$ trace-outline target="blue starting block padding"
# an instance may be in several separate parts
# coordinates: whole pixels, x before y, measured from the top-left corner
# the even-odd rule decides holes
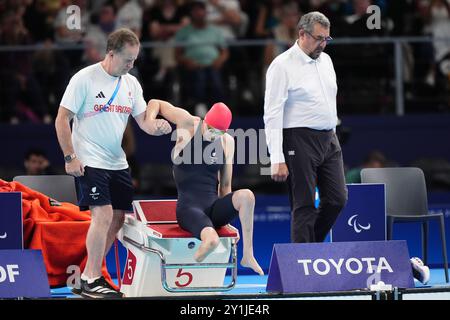
[[[406,241],[368,241],[362,242],[310,243],[306,244],[275,244],[273,249],[266,291],[270,292],[283,293],[323,292],[353,290],[369,288],[371,284],[376,284],[380,281],[401,288],[414,288],[414,283],[408,250]]]
[[[23,249],[23,239],[22,216],[22,196],[21,192],[11,192],[3,193],[0,193],[0,250],[7,249]]]
[[[0,298],[43,298],[51,296],[47,274],[44,264],[42,254],[40,250],[0,250]]]

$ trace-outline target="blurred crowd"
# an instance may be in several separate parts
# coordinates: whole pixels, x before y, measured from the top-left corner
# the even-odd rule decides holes
[[[402,43],[402,61],[407,111],[450,111],[450,41],[438,41],[442,37],[450,37],[450,6],[448,0],[208,0],[0,0],[0,121],[12,123],[29,122],[51,123],[55,117],[62,94],[71,76],[81,68],[104,59],[107,35],[117,28],[126,27],[136,32],[144,45],[132,73],[137,76],[143,86],[145,98],[167,99],[201,116],[211,102],[221,100],[229,103],[237,115],[261,115],[265,73],[267,67],[276,56],[293,44],[297,37],[296,24],[303,13],[315,10],[321,11],[331,20],[331,37],[433,36],[432,42]],[[331,45],[326,49],[333,58],[339,81],[338,105],[341,113],[390,113],[395,109],[394,57],[392,44],[369,44]],[[366,21],[372,15],[366,9],[373,3],[381,9],[381,29],[369,29]],[[79,7],[79,28],[71,29],[68,20],[76,11],[68,10],[72,4]],[[273,39],[262,45],[233,45],[234,40]]]

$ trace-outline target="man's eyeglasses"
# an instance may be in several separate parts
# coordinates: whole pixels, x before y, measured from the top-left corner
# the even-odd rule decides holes
[[[319,42],[319,44],[323,43],[325,41],[327,44],[333,40],[333,38],[329,36],[328,37],[316,36],[315,36],[311,33],[305,30],[305,32],[309,34],[312,38]]]

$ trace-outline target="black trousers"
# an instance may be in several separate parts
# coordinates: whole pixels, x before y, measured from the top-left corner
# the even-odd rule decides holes
[[[342,152],[337,136],[332,130],[322,131],[305,128],[291,128],[283,130],[283,151],[289,172],[288,181],[291,210],[291,241],[296,243],[315,242],[322,242],[330,230],[347,201],[347,191],[344,174]],[[316,186],[319,190],[320,200],[319,208],[315,208],[315,196]]]

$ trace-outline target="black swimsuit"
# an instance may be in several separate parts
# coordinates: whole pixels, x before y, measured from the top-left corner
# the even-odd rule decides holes
[[[211,227],[216,228],[227,224],[235,218],[238,214],[232,203],[232,192],[222,198],[218,199],[218,173],[225,163],[225,159],[221,138],[214,141],[204,141],[201,131],[202,124],[201,120],[193,137],[174,160],[173,171],[174,177],[178,192],[178,199],[176,212],[179,225],[199,239],[201,231],[206,227]]]

